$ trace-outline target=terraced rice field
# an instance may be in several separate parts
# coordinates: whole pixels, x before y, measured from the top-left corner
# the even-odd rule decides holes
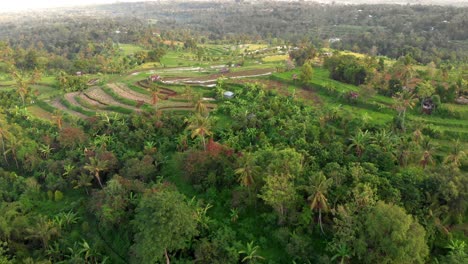
[[[193,111],[194,107],[193,103],[181,96],[175,91],[171,89],[170,84],[173,83],[191,84],[200,86],[201,84],[207,86],[207,84],[214,85],[219,77],[225,77],[235,79],[240,79],[270,75],[275,70],[269,68],[265,69],[255,69],[243,70],[235,69],[231,72],[223,74],[218,73],[195,77],[180,76],[172,78],[167,76],[168,84],[163,86],[155,86],[159,101],[155,106],[152,105],[153,101],[152,93],[149,88],[153,86],[142,80],[135,83],[139,88],[130,87],[123,83],[115,82],[108,83],[104,89],[98,86],[92,87],[82,92],[72,92],[63,95],[63,98],[58,98],[48,102],[51,106],[70,115],[82,118],[86,118],[93,115],[97,112],[117,112],[127,114],[134,112],[141,112],[144,108],[140,107],[143,103],[147,109],[153,107],[159,110],[170,111]],[[186,67],[184,68],[174,68],[170,70],[186,71],[195,69]],[[217,104],[206,104],[209,109],[215,108]],[[135,72],[128,74],[128,76],[134,76]],[[177,87],[176,91],[180,92],[181,87]]]
[[[60,101],[60,99],[56,99],[52,101],[51,100],[50,105],[59,110],[63,112],[72,116],[75,116],[86,120],[87,116],[83,114],[76,111],[70,109],[63,105]]]
[[[146,103],[150,104],[152,103],[152,99],[150,96],[142,94],[132,90],[125,85],[124,84],[114,83],[109,83],[107,86],[111,89],[118,95],[124,98],[126,98],[137,101],[142,101]]]
[[[127,105],[121,103],[117,101],[111,96],[106,93],[99,87],[93,87],[84,92],[84,95],[94,101],[97,102],[105,107],[108,106],[117,106],[134,110],[138,110],[137,108]]]

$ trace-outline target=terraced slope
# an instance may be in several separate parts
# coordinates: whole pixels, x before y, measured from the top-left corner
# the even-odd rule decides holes
[[[84,92],[85,96],[104,106],[104,108],[111,106],[116,106],[129,109],[136,111],[140,111],[137,108],[129,105],[123,104],[117,101],[111,96],[106,93],[99,87],[93,87]]]
[[[72,110],[68,108],[60,102],[60,99],[56,99],[50,102],[50,105],[59,110],[72,116],[75,116],[86,120],[87,116],[79,112]]]
[[[152,100],[151,96],[145,95],[132,90],[125,85],[124,84],[116,83],[109,83],[107,86],[111,89],[118,95],[121,97],[126,98],[137,101],[142,101],[148,104],[152,104]]]

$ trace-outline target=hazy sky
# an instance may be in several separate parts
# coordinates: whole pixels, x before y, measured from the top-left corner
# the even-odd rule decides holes
[[[127,2],[137,2],[148,1],[146,0],[123,0],[119,1],[115,0],[0,0],[0,11],[13,11],[43,8],[54,7],[72,6],[81,5],[97,4],[104,3]]]

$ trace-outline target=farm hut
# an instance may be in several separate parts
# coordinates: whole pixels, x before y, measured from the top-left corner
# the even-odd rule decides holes
[[[428,98],[422,101],[422,108],[423,112],[427,114],[431,114],[435,107],[435,105],[432,99]]]
[[[149,79],[153,82],[161,81],[161,77],[158,75],[151,75]]]
[[[234,97],[234,93],[230,91],[227,91],[223,93],[224,98],[228,99],[232,99]]]

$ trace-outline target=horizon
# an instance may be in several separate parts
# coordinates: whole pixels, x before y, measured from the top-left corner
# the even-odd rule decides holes
[[[155,2],[158,0],[69,0],[65,1],[61,0],[18,0],[0,4],[0,13],[28,11],[40,10],[52,8],[60,8],[91,5],[112,4],[118,3],[139,2]],[[334,2],[340,4],[376,4],[383,3],[406,4],[459,4],[465,2],[462,0],[373,0],[369,1],[357,0],[304,0],[307,1],[313,1],[323,3],[330,3]],[[274,1],[300,1],[298,0],[271,0]],[[187,1],[211,1],[209,0],[184,0]],[[261,0],[245,0],[248,1],[263,1]],[[221,0],[226,2],[231,0]],[[219,0],[211,0],[214,1],[221,1]],[[162,0],[165,1],[169,0]]]

